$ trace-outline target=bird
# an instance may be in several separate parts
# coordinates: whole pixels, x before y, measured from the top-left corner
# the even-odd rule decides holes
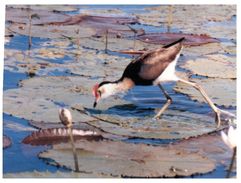
[[[200,85],[194,82],[180,78],[175,74],[175,70],[177,62],[183,48],[183,41],[185,37],[179,39],[160,48],[159,48],[144,52],[144,53],[129,63],[125,69],[120,79],[113,81],[104,81],[99,84],[95,84],[92,89],[92,93],[95,98],[93,106],[95,108],[100,100],[121,92],[125,92],[138,85],[145,86],[157,85],[166,98],[166,102],[160,110],[153,118],[159,119],[164,112],[172,102],[172,99],[164,88],[161,84],[169,81],[181,82],[191,86],[198,90],[210,106],[215,113],[215,121],[219,127],[221,123],[220,114],[221,116],[221,111],[212,101]]]

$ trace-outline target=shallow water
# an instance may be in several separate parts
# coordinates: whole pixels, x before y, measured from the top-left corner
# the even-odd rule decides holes
[[[12,139],[12,146],[3,150],[3,173],[14,173],[26,171],[31,171],[35,170],[40,171],[45,171],[56,172],[57,170],[64,171],[68,171],[68,170],[50,165],[37,157],[38,153],[49,148],[48,146],[32,146],[21,144],[22,139],[31,133],[31,131],[17,131],[11,128],[7,127],[3,123],[3,133]],[[138,86],[131,90],[123,97],[132,103],[131,105],[114,106],[103,112],[106,114],[116,114],[122,116],[136,116],[138,117],[153,116],[155,108],[160,108],[165,103],[165,99],[159,88],[154,86],[148,87],[144,87]],[[211,112],[211,110],[207,104],[200,103],[190,100],[188,96],[174,92],[172,89],[176,83],[165,83],[163,86],[173,99],[173,104],[168,108],[179,111],[188,111],[199,114],[206,114]],[[8,70],[4,70],[4,86],[3,91],[7,90],[17,88],[19,81],[28,78],[27,74],[17,72],[17,67],[15,73]],[[115,8],[117,7],[126,13],[137,12],[143,12],[145,8],[150,6],[128,6],[80,6],[80,10],[75,12],[71,12],[68,14],[76,14],[84,10]],[[5,44],[5,49],[15,49],[23,51],[28,50],[28,37],[26,36],[16,34],[11,40],[10,43]],[[136,138],[132,138],[124,141],[130,143],[142,143],[154,145],[164,145],[175,141],[173,140],[159,140]],[[204,175],[195,175],[194,178],[222,178],[225,174],[224,166],[219,166],[212,173]],[[162,26],[158,27],[149,25],[134,24],[132,28],[142,28],[148,32],[162,32],[167,30],[167,28]],[[3,121],[10,121],[14,123],[29,127],[28,121],[26,120],[5,114],[3,114]],[[48,62],[53,63],[63,64],[67,62],[71,62],[75,58],[72,56],[67,56],[57,59],[43,59]],[[36,38],[32,37],[32,45],[31,49],[40,48],[43,44],[48,42],[50,39]],[[64,70],[59,70],[57,69],[46,74],[50,76],[68,76],[72,75],[68,69]],[[131,56],[109,51],[108,54],[128,58]],[[236,17],[229,21],[224,22],[222,23],[228,26],[236,21]],[[56,105],[62,107],[66,105],[63,103],[56,103]],[[179,29],[172,28],[172,32],[179,32]],[[213,26],[214,22],[210,22],[205,26]],[[236,110],[236,107],[230,107],[231,110]],[[221,39],[222,42],[226,42],[226,39]],[[180,63],[185,59],[181,58]],[[71,50],[71,45],[67,48]],[[179,66],[177,70],[182,70]],[[201,76],[192,76],[196,78]],[[39,72],[39,76],[41,76],[41,72]],[[18,166],[21,164],[25,166]],[[87,50],[90,48],[84,48]]]

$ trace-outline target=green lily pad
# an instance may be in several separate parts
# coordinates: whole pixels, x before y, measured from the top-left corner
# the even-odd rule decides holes
[[[212,100],[215,104],[222,106],[236,106],[236,80],[229,79],[209,78],[207,79],[194,79],[190,80],[193,81],[197,83],[203,87],[207,94]],[[192,100],[196,100],[200,102],[206,102],[205,100],[197,90],[192,87],[182,83],[178,82],[176,86],[174,88],[175,91],[180,92],[189,96]]]
[[[196,153],[191,153],[187,151],[177,151],[173,149],[165,147],[157,147],[141,144],[134,144],[110,141],[90,142],[81,140],[75,142],[79,164],[80,171],[84,171],[107,175],[127,177],[164,177],[187,176],[199,173],[206,173],[212,171],[215,167],[213,162],[207,158],[199,155]],[[54,160],[56,165],[66,167],[73,170],[74,168],[73,156],[70,144],[53,145],[53,149],[40,153],[39,157],[49,160],[50,159]]]

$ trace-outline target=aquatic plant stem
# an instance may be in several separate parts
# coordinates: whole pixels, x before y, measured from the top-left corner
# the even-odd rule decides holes
[[[234,147],[233,149],[233,153],[230,165],[227,173],[226,178],[229,178],[232,171],[234,162],[236,155],[237,147]]]
[[[173,7],[174,6],[170,5],[168,7],[168,21],[167,32],[170,32],[171,31],[171,27],[173,20]]]
[[[69,135],[72,148],[74,160],[75,166],[75,171],[78,172],[79,172],[78,157],[77,158],[76,150],[75,146],[74,141],[72,130],[72,126],[68,126]]]
[[[30,7],[29,6],[28,12],[29,24],[28,37],[29,37],[28,42],[28,50],[30,51],[31,50],[32,42],[31,34],[32,24],[32,15]]]
[[[105,52],[107,55],[108,43],[108,29],[106,30],[105,41]]]

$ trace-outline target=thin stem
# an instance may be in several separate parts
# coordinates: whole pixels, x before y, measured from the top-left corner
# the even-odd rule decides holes
[[[232,171],[234,162],[236,155],[237,147],[234,147],[233,149],[233,153],[231,161],[228,172],[227,173],[226,178],[229,178]]]
[[[78,159],[76,152],[76,148],[75,148],[73,136],[72,131],[72,127],[70,127],[72,126],[68,127],[70,139],[72,148],[73,154],[75,165],[75,171],[78,172],[79,172]]]
[[[107,55],[108,43],[108,29],[106,30],[105,43],[105,52]]]
[[[29,26],[28,37],[29,35],[28,44],[28,50],[30,51],[32,44],[31,34],[32,20],[32,14],[30,9],[30,7],[28,11],[29,13],[28,12],[29,18]]]
[[[173,15],[172,17],[173,11],[173,6],[171,5],[169,5],[168,10],[168,22],[167,31],[170,32],[172,23],[173,21]]]

